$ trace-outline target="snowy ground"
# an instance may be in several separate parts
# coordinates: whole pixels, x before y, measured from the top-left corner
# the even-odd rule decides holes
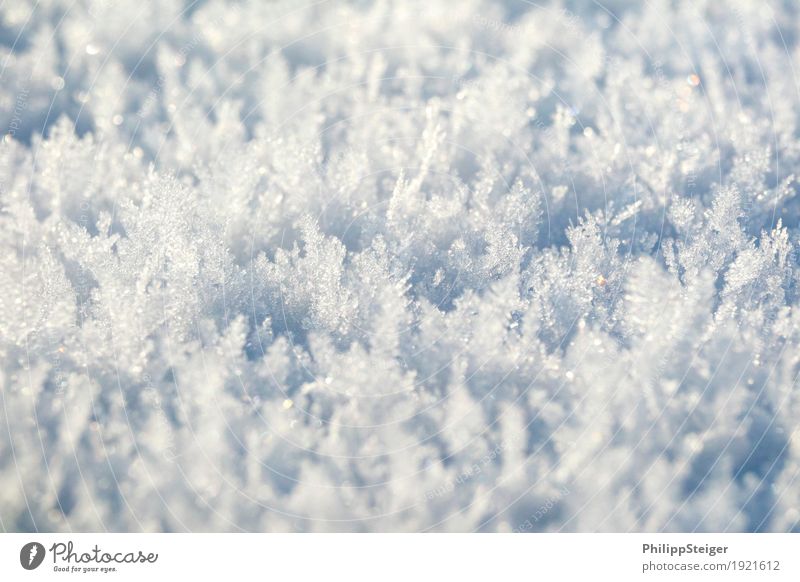
[[[794,1],[569,0],[544,4],[513,0],[417,0],[353,1],[5,0],[0,6],[0,435],[0,526],[1,530],[112,531],[781,531],[800,530],[800,333],[798,224],[800,5]]]

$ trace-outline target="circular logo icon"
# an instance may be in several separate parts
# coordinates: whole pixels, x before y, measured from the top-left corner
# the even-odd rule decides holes
[[[45,549],[43,545],[37,542],[30,542],[23,546],[20,552],[20,562],[23,568],[27,570],[32,570],[41,565],[45,557]]]

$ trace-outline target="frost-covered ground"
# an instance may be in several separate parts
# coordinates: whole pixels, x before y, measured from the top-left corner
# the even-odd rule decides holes
[[[3,530],[510,531],[787,531],[800,529],[800,334],[798,225],[800,5],[793,1],[605,1],[439,0],[351,1],[5,0],[0,6],[0,273],[0,526]]]

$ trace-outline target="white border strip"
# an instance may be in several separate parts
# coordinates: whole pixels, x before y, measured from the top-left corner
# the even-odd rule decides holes
[[[487,580],[754,580],[800,580],[800,537],[790,534],[330,534],[0,534],[0,580],[77,580],[150,581],[199,579],[238,582],[246,580],[274,581],[343,579],[349,582]],[[29,571],[21,566],[23,547],[35,541],[47,551],[39,566]],[[146,562],[124,563],[126,559]],[[85,573],[83,568],[98,568]],[[115,568],[104,573],[101,568]],[[31,560],[29,550],[24,559]]]

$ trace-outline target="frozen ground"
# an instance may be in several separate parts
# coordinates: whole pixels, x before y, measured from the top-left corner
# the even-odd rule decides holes
[[[0,428],[0,527],[4,530],[497,531],[787,531],[800,529],[800,336],[798,228],[800,5],[790,0],[762,2],[570,0],[543,5],[514,0],[281,1],[5,0],[0,6]]]

